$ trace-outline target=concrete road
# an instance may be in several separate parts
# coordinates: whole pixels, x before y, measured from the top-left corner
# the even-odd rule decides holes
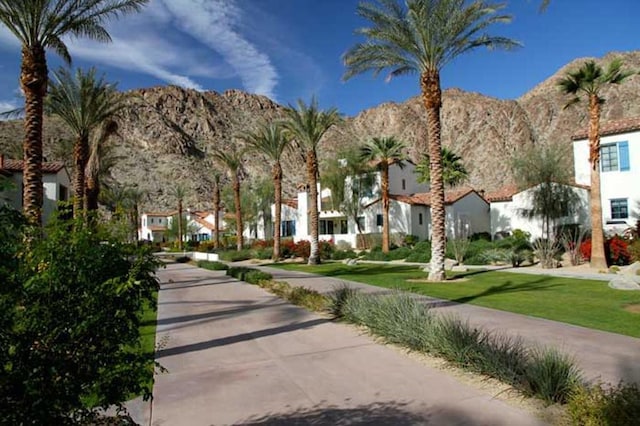
[[[288,304],[256,287],[229,278],[220,273],[177,264],[157,273],[162,283],[159,298],[157,340],[161,346],[156,359],[169,371],[156,377],[150,425],[164,425],[284,424],[373,425],[538,425],[543,423],[531,414],[514,407],[396,350],[378,344],[352,327],[331,322],[325,318]]]

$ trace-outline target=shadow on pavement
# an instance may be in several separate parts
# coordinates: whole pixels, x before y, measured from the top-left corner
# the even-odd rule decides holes
[[[246,333],[211,340],[177,347],[159,350],[156,354],[156,359],[164,357],[176,355],[189,352],[194,352],[255,339],[257,338],[303,329],[330,322],[328,319],[316,319],[300,323],[297,323]]]
[[[161,284],[161,288],[163,291],[178,290],[188,288],[208,286],[223,284],[227,284],[239,282],[236,280],[216,281],[212,281],[209,277],[205,279],[193,280],[164,283]],[[202,282],[206,280],[208,282]]]
[[[245,304],[229,309],[220,310],[180,316],[160,319],[156,321],[156,325],[166,325],[187,322],[205,319],[210,319],[218,317],[224,317],[248,312],[260,309],[277,306],[278,304],[268,303],[270,304],[258,304],[254,303],[252,304]],[[284,304],[284,302],[279,304]]]
[[[390,401],[382,403],[380,402],[348,408],[332,406],[324,406],[318,405],[311,408],[302,408],[286,413],[275,413],[262,416],[253,416],[237,423],[244,425],[270,425],[274,426],[305,425],[333,425],[337,426],[356,425],[468,425],[478,424],[466,414],[454,411],[447,408],[439,408],[435,407],[423,414],[419,414],[409,411],[406,407],[408,403]]]

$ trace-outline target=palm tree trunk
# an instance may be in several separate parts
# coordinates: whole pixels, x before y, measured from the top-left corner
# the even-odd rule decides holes
[[[241,205],[240,186],[240,181],[238,176],[238,172],[236,171],[233,177],[233,183],[234,199],[236,214],[236,235],[237,251],[241,251],[243,248],[243,226]]]
[[[85,207],[87,213],[94,212],[98,209],[98,202],[100,187],[100,183],[98,177],[91,174],[91,173],[86,176],[85,201]]]
[[[430,187],[431,221],[432,225],[431,236],[432,251],[428,281],[445,281],[445,250],[446,244],[445,221],[445,207],[441,139],[441,125],[440,112],[442,104],[439,73],[436,69],[421,74],[421,90],[427,115],[428,131],[428,149],[430,157]]]
[[[178,201],[178,249],[182,251],[183,245],[183,227],[182,216],[183,208],[182,201],[180,198]]]
[[[281,233],[281,215],[282,193],[282,168],[279,162],[276,162],[273,168],[273,175],[275,195],[275,207],[274,230],[273,260],[278,260],[280,257]]]
[[[73,152],[75,169],[74,182],[73,216],[75,220],[82,217],[84,207],[85,187],[85,171],[87,166],[87,162],[89,147],[87,136],[80,136],[76,141]]]
[[[214,216],[215,237],[214,242],[214,248],[220,248],[219,216],[220,206],[220,193],[219,182],[216,182],[213,198]]]
[[[590,150],[591,176],[590,205],[592,241],[590,266],[593,268],[606,269],[607,265],[604,246],[604,233],[602,219],[601,188],[600,187],[600,139],[599,132],[600,110],[600,104],[597,95],[593,94],[589,96],[589,138]]]
[[[22,54],[20,82],[25,98],[25,115],[24,126],[25,134],[23,144],[24,165],[23,172],[23,210],[29,221],[35,225],[41,225],[42,221],[43,193],[42,168],[42,136],[43,114],[43,102],[47,92],[48,72],[45,51],[41,46],[35,46],[30,48],[22,47]]]
[[[381,165],[382,169],[381,183],[382,195],[383,217],[383,226],[382,245],[382,249],[383,253],[388,253],[390,248],[389,235],[390,230],[389,229],[389,172],[388,163],[384,159]]]
[[[310,253],[308,261],[308,265],[315,265],[320,264],[319,247],[319,237],[318,228],[319,224],[318,199],[318,190],[317,186],[318,168],[317,159],[315,151],[309,150],[307,153],[306,163],[307,167],[307,181],[309,185],[309,218],[311,227],[310,230]]]

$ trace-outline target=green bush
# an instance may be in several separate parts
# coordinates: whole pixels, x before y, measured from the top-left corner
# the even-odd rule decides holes
[[[187,263],[192,260],[191,259],[191,258],[187,256],[178,256],[180,257],[176,257],[175,260],[176,263]]]
[[[217,271],[220,270],[228,270],[229,266],[226,264],[221,262],[201,260],[197,262],[197,266],[205,269]]]
[[[264,248],[257,248],[252,250],[252,257],[258,259],[262,260],[271,259],[273,256],[273,248],[271,247],[268,247]]]
[[[332,255],[332,259],[335,260],[353,259],[358,257],[358,255],[353,250],[349,249],[350,250],[335,250]]]
[[[249,249],[244,249],[240,251],[233,250],[221,251],[218,253],[221,260],[229,262],[236,262],[241,261],[248,260],[252,258],[252,251]]]
[[[430,262],[431,258],[431,245],[430,241],[421,241],[415,245],[411,252],[405,259],[406,262],[411,262],[426,263]]]
[[[151,395],[154,359],[141,350],[140,328],[144,306],[155,304],[154,295],[158,288],[155,271],[159,264],[147,246],[138,247],[107,240],[99,233],[78,223],[53,222],[43,232],[24,228],[20,215],[0,207],[0,340],[0,417],[2,424],[72,424],[78,422],[96,408],[122,404],[132,395]]]
[[[262,281],[272,280],[273,276],[270,274],[262,271],[256,270],[249,270],[244,276],[243,280],[249,283],[253,284],[257,284]]]
[[[301,306],[314,311],[322,311],[326,309],[327,303],[327,298],[316,291],[308,289],[304,287],[293,287],[290,292],[286,296],[287,300],[296,305]]]
[[[572,359],[566,355],[551,349],[535,349],[530,352],[525,374],[527,388],[526,393],[537,396],[549,403],[566,403],[575,387],[580,384],[581,380],[580,373]]]
[[[573,424],[588,426],[632,426],[637,425],[640,418],[640,390],[636,384],[629,384],[619,383],[616,387],[604,386],[600,384],[592,386],[576,386],[569,399],[567,411]]]
[[[251,271],[255,271],[255,269],[246,267],[229,267],[227,270],[226,275],[237,279],[242,281],[246,280],[244,278],[247,273]]]
[[[344,314],[344,307],[346,302],[356,296],[357,290],[343,283],[342,285],[334,287],[333,291],[328,295],[328,306],[329,312],[337,318],[342,318]]]

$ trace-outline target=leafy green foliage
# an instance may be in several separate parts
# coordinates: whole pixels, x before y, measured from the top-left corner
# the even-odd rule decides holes
[[[468,179],[468,172],[462,162],[462,158],[450,149],[444,147],[442,148],[443,178],[445,184],[452,187],[459,185]],[[424,154],[420,162],[416,165],[415,172],[417,175],[417,181],[421,183],[430,183],[430,157],[428,154]]]
[[[273,276],[268,273],[260,271],[256,269],[244,267],[230,267],[227,271],[227,275],[235,278],[239,280],[244,281],[251,284],[257,284],[261,281],[266,280],[264,281],[272,280]]]
[[[53,222],[46,230],[46,239],[35,236],[23,237],[20,216],[3,208],[0,212],[0,254],[0,280],[3,284],[0,294],[0,344],[0,363],[3,373],[0,377],[0,417],[12,424],[62,424],[73,423],[91,411],[93,407],[105,407],[123,402],[131,395],[142,394],[150,396],[154,363],[141,348],[140,329],[144,309],[155,304],[154,293],[159,288],[154,273],[159,264],[147,247],[137,247],[104,240],[101,235],[92,232],[80,223]]]
[[[228,270],[229,266],[226,264],[221,262],[213,261],[206,261],[202,260],[197,262],[198,267],[210,270]]]
[[[573,424],[588,426],[631,426],[636,425],[640,416],[640,390],[636,384],[628,384],[620,383],[616,386],[605,386],[598,384],[588,387],[576,387],[569,400],[567,411]]]

